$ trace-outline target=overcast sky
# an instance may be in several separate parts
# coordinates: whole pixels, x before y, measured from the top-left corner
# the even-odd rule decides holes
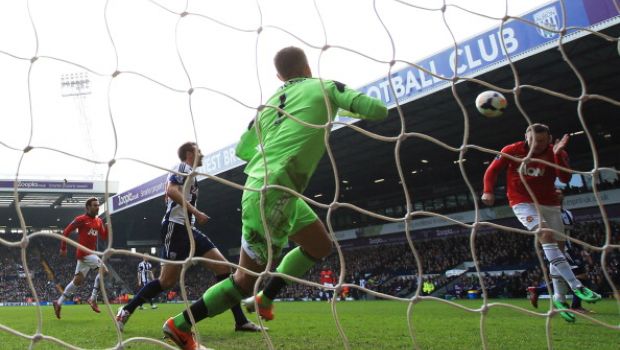
[[[333,0],[301,1],[270,0],[266,1],[190,1],[186,10],[192,14],[179,19],[186,6],[183,1],[109,0],[107,19],[113,43],[107,33],[104,15],[105,1],[56,1],[36,0],[28,2],[38,38],[38,47],[25,2],[0,1],[0,60],[0,143],[0,178],[14,178],[22,152],[10,148],[23,149],[27,146],[45,147],[104,162],[125,157],[140,159],[150,164],[168,168],[176,162],[176,148],[186,140],[197,140],[205,154],[236,142],[255,112],[252,108],[264,103],[279,85],[271,58],[282,46],[297,45],[306,50],[315,76],[342,81],[353,87],[360,87],[387,74],[389,66],[364,57],[358,53],[383,61],[390,61],[394,50],[396,59],[415,62],[454,44],[440,12],[412,7],[440,8],[443,1]],[[36,148],[26,154],[19,169],[20,179],[104,179],[108,165],[99,166],[55,152]],[[445,14],[447,23],[458,41],[499,25],[500,21],[473,15],[454,7],[448,7]],[[112,168],[111,179],[118,182],[121,191],[142,183],[162,174],[160,169],[120,159]],[[493,17],[502,17],[506,10],[504,0],[453,1],[446,2]],[[79,65],[90,68],[88,96],[62,96],[72,91],[61,88],[61,76],[86,72]],[[508,1],[508,14],[519,15],[546,2],[538,0]],[[319,58],[320,50],[306,45],[295,36],[312,46],[343,46],[357,53],[330,48]],[[186,92],[191,86],[213,89],[226,96],[198,88],[190,98]],[[55,57],[72,63],[41,57],[31,65],[30,58],[36,55]],[[112,73],[117,69],[122,72],[135,72],[151,78],[123,73],[112,79]],[[182,61],[188,71],[191,84],[183,68]],[[30,96],[27,88],[30,69]]]

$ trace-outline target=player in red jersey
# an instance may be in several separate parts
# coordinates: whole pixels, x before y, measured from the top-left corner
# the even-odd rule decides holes
[[[565,232],[560,207],[560,200],[556,192],[554,183],[557,176],[561,182],[568,183],[572,174],[539,162],[533,161],[523,163],[498,155],[488,167],[484,176],[484,192],[481,198],[483,203],[490,206],[494,204],[495,198],[493,191],[498,175],[502,170],[506,168],[506,176],[507,196],[514,213],[521,223],[530,231],[537,230],[540,226],[552,229],[560,233]],[[565,295],[566,287],[562,280],[566,281],[577,297],[588,302],[594,302],[601,299],[600,295],[586,288],[575,276],[563,253],[566,240],[565,236],[558,235],[551,231],[543,230],[537,236],[542,246],[545,256],[550,263],[549,269],[556,295]],[[526,129],[525,140],[505,146],[500,152],[519,158],[525,158],[531,150],[531,159],[539,159],[568,168],[568,156],[565,149],[570,137],[566,134],[552,145],[553,139],[548,127],[543,124],[532,124]],[[520,178],[520,173],[536,198],[541,218],[532,198]],[[568,309],[568,305],[554,299],[554,304],[559,310]],[[570,313],[563,312],[562,316],[569,321]]]
[[[97,240],[100,235],[103,240],[107,240],[107,230],[102,220],[97,216],[99,212],[99,202],[97,198],[91,197],[85,203],[86,213],[75,218],[63,231],[63,236],[69,236],[76,228],[78,231],[78,243],[91,250],[96,250]],[[57,318],[60,319],[61,306],[65,299],[72,294],[76,287],[80,286],[91,269],[97,272],[100,267],[104,273],[108,271],[98,256],[78,248],[76,253],[77,263],[74,277],[65,288],[63,293],[58,300],[53,302],[54,311]],[[98,272],[93,287],[91,296],[88,300],[88,303],[94,312],[100,312],[96,302],[99,290],[99,280],[100,276]],[[60,247],[60,255],[65,257],[67,253],[66,241],[62,240]]]
[[[333,290],[328,288],[332,288],[334,287],[334,283],[336,279],[333,272],[328,266],[324,266],[322,270],[320,272],[320,282],[323,286],[328,287],[323,293],[328,302],[333,296]]]

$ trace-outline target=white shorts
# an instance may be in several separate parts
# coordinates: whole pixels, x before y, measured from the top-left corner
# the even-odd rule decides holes
[[[83,276],[86,277],[89,271],[99,269],[102,265],[102,261],[98,256],[94,254],[86,255],[82,260],[77,260],[77,264],[75,274],[82,273]]]
[[[524,226],[530,231],[538,228],[541,221],[535,206],[533,203],[520,203],[512,207],[514,214],[522,224]],[[561,210],[559,206],[551,206],[539,205],[540,211],[545,228],[550,228],[561,233],[564,233],[564,224],[562,218]],[[558,241],[566,241],[565,237],[554,233],[554,238]]]

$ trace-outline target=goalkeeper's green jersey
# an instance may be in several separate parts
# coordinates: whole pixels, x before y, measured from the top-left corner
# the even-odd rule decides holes
[[[293,185],[296,191],[303,193],[325,150],[324,136],[327,129],[306,126],[271,107],[266,107],[259,113],[258,120],[264,147],[259,151],[256,125],[252,126],[242,137],[236,149],[237,156],[248,162],[244,171],[247,175],[254,178],[262,178],[266,176],[265,163],[271,183],[281,183],[277,179],[286,176],[286,182]],[[276,106],[303,122],[317,126],[324,125],[328,120],[328,110],[325,102],[330,104],[332,113],[335,115],[339,108],[358,114],[356,117],[373,120],[379,120],[387,117],[387,109],[381,101],[349,88],[340,82],[311,78],[297,78],[287,81],[268,101],[266,106]]]

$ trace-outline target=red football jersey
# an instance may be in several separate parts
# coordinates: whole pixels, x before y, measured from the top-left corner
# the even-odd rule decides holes
[[[334,278],[333,273],[332,271],[328,269],[329,270],[322,270],[320,273],[320,282],[321,284],[328,283],[334,283]]]
[[[536,197],[538,204],[552,206],[557,206],[561,204],[555,190],[555,182],[556,176],[562,182],[567,183],[571,177],[571,173],[562,171],[542,163],[536,162],[529,162],[521,170],[527,183]],[[520,178],[519,173],[521,163],[514,161],[502,156],[497,156],[486,170],[484,177],[484,193],[493,193],[493,189],[496,183],[497,177],[502,170],[507,167],[506,176],[507,196],[511,207],[520,203],[534,203]],[[549,145],[546,151],[539,155],[533,155],[532,158],[536,158],[568,168],[568,154],[564,151],[557,155],[553,154],[552,145]],[[505,146],[501,151],[505,153],[516,157],[523,158],[527,155],[529,149],[525,141],[521,141]]]
[[[69,236],[77,227],[78,231],[78,243],[92,250],[96,250],[97,238],[100,234],[103,240],[107,240],[107,230],[102,220],[98,217],[91,217],[85,214],[78,216],[67,226],[63,232],[63,236]],[[90,254],[88,252],[78,249],[76,256],[78,260]],[[66,242],[61,240],[61,250],[66,250]]]

